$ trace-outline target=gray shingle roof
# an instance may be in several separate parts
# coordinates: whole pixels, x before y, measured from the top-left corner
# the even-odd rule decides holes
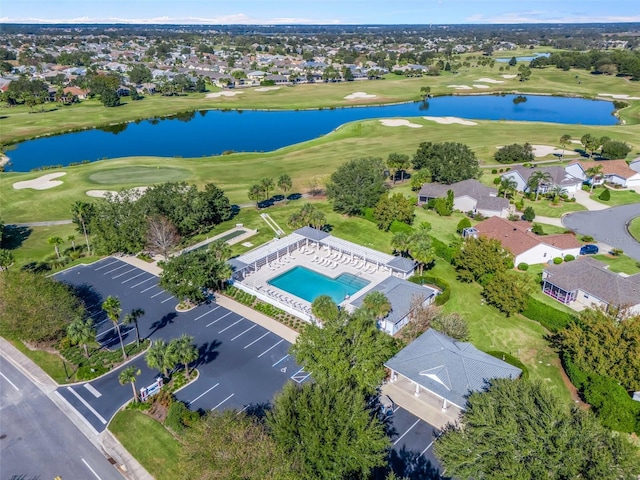
[[[298,229],[293,232],[297,234],[314,241],[319,241],[331,235],[326,232],[307,226]]]
[[[391,261],[387,262],[386,266],[387,265],[394,268],[395,270],[400,271],[406,273],[413,271],[415,269],[416,263],[415,261],[411,259],[398,256],[395,256]]]
[[[467,195],[473,198],[478,199],[485,196],[497,196],[497,190],[486,186],[474,179],[470,179],[459,182],[450,185],[434,183],[428,183],[423,185],[419,192],[419,195],[433,198],[446,197],[448,190],[453,190],[455,198],[456,197]]]
[[[480,351],[470,343],[457,341],[433,329],[429,329],[386,363],[387,367],[410,379],[435,394],[462,408],[466,406],[466,396],[473,391],[480,391],[484,389],[488,380],[498,378],[517,378],[521,373],[520,369]]]
[[[581,184],[582,180],[566,172],[564,167],[559,166],[555,166],[532,168],[521,166],[513,166],[510,171],[502,175],[502,177],[506,176],[511,172],[517,171],[522,177],[527,184],[529,179],[534,172],[541,171],[549,174],[552,178],[551,183],[562,186]]]
[[[476,208],[479,209],[486,210],[499,211],[509,208],[509,200],[503,198],[488,196],[483,196],[478,198]]]
[[[421,286],[405,280],[393,276],[387,278],[371,289],[364,292],[350,303],[357,308],[362,306],[363,300],[369,292],[377,291],[382,292],[389,300],[391,304],[391,310],[386,319],[395,324],[399,322],[407,316],[410,312],[411,300],[414,295],[423,296],[425,300],[437,294],[436,290],[425,286]]]
[[[547,281],[566,291],[574,291],[578,289],[606,302],[615,307],[632,306],[640,304],[640,282],[636,275],[629,277],[623,277],[606,269],[603,263],[589,257],[583,257],[574,261],[556,265],[550,265],[546,267]]]

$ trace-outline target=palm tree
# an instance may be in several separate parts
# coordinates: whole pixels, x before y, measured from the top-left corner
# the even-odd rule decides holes
[[[60,258],[60,254],[59,247],[63,242],[62,238],[58,236],[53,236],[48,238],[48,242],[50,245],[54,245],[55,252],[57,256],[58,260]]]
[[[377,321],[379,322],[391,312],[391,303],[384,293],[377,291],[375,291],[368,294],[364,297],[362,305],[364,309],[373,314]]]
[[[270,197],[270,190],[274,188],[274,182],[273,178],[267,177],[266,177],[261,180],[260,185],[261,188],[264,193],[265,199],[267,201]]]
[[[164,340],[161,339],[154,342],[148,350],[145,356],[146,363],[151,368],[157,369],[163,373],[165,377],[169,378],[169,370],[174,368],[176,363],[172,350],[169,347]]]
[[[560,137],[560,138],[559,142],[562,147],[562,158],[564,158],[564,152],[566,148],[569,144],[571,139],[571,135],[565,134]]]
[[[404,256],[407,253],[409,244],[409,235],[404,232],[398,232],[392,237],[391,244],[395,252],[397,252]]]
[[[231,255],[231,248],[227,242],[221,239],[219,239],[209,244],[208,251],[212,253],[217,261],[225,261],[229,259]]]
[[[67,328],[67,335],[73,344],[82,344],[86,358],[89,358],[88,343],[95,341],[96,335],[96,330],[94,325],[92,319],[81,320],[83,319],[79,318],[70,323]]]
[[[6,249],[1,249],[0,247],[0,271],[7,269],[12,265],[14,261],[14,257],[11,251],[10,251]]]
[[[283,191],[284,196],[286,201],[286,192],[292,188],[292,181],[291,177],[287,174],[285,173],[280,176],[277,183],[278,188]]]
[[[135,401],[138,402],[139,399],[137,390],[135,386],[136,378],[142,372],[134,366],[129,366],[120,372],[118,379],[120,384],[124,386],[127,382],[131,384]]]
[[[585,172],[588,177],[589,177],[590,181],[590,195],[593,191],[594,185],[596,181],[600,178],[602,174],[603,166],[604,165],[600,164],[590,168]]]
[[[409,246],[409,253],[414,260],[418,263],[419,267],[419,274],[422,275],[424,266],[433,262],[435,258],[435,254],[430,241],[425,239],[420,239],[422,240],[413,242]]]
[[[125,350],[121,333],[119,323],[118,323],[121,312],[122,312],[121,303],[119,299],[115,297],[110,296],[102,303],[102,310],[106,313],[108,318],[112,321],[117,332],[122,350],[124,360],[127,361],[127,355]]]
[[[188,365],[199,357],[197,347],[193,344],[194,338],[185,334],[177,339],[172,340],[169,345],[172,354],[178,362],[184,365],[186,378],[189,378],[190,374]]]
[[[77,216],[82,226],[84,235],[86,241],[87,249],[87,253],[89,256],[91,252],[89,243],[85,220],[87,215],[90,204],[80,201],[76,201],[72,207],[72,213]]]
[[[75,252],[76,245],[75,247],[75,235],[69,235],[68,237],[67,235],[67,240],[71,242],[72,246],[72,248]]]
[[[529,179],[527,184],[530,189],[535,190],[536,193],[535,198],[536,202],[538,198],[539,190],[540,185],[551,181],[552,179],[550,174],[541,170],[533,172]]]
[[[501,180],[500,185],[500,190],[502,190],[504,194],[504,198],[506,199],[507,193],[511,192],[516,190],[518,185],[516,181],[511,177],[506,177]]]
[[[138,323],[138,319],[145,314],[144,310],[140,308],[135,308],[129,313],[125,316],[122,323],[126,325],[133,323],[135,327],[136,333],[136,343],[138,347],[140,343],[140,336]]]
[[[233,274],[233,270],[231,266],[225,262],[221,262],[216,271],[217,280],[219,284],[219,289],[222,290],[225,282],[231,278]]]
[[[567,193],[567,192],[566,188],[565,188],[560,185],[554,185],[553,187],[548,190],[547,194],[551,197],[554,204],[557,204],[559,201],[559,197],[562,195]]]
[[[336,320],[339,316],[340,313],[337,305],[330,296],[326,295],[320,295],[312,302],[311,307],[312,312],[313,316],[323,321],[327,321]]]

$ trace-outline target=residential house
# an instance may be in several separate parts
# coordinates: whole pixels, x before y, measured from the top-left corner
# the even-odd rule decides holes
[[[426,395],[437,399],[443,411],[451,407],[455,410],[462,411],[466,409],[467,397],[470,393],[484,390],[489,380],[500,378],[515,379],[521,375],[522,370],[479,350],[471,343],[457,341],[431,328],[386,362],[385,366],[391,370],[391,382],[409,382],[415,387],[415,396]]]
[[[512,221],[497,217],[493,217],[476,224],[470,232],[473,236],[499,240],[503,247],[514,255],[514,264],[517,265],[521,263],[534,264],[546,263],[557,257],[563,258],[568,255],[578,257],[581,245],[573,234],[536,235],[531,230],[533,224],[523,221]]]
[[[577,260],[556,265],[548,265],[543,272],[543,292],[560,302],[578,311],[585,308],[626,309],[631,315],[640,315],[640,274],[625,276],[609,271],[606,265],[590,257],[581,257]]]
[[[627,164],[625,160],[605,160],[603,161],[575,161],[568,164],[565,170],[570,174],[581,179],[586,182],[590,182],[591,178],[587,174],[588,170],[599,165],[602,165],[602,176],[594,181],[595,185],[607,182],[619,185],[625,188],[633,188],[640,187],[640,172],[633,169]]]
[[[362,306],[364,298],[368,294],[375,291],[382,292],[387,298],[391,305],[391,309],[388,315],[380,321],[379,328],[391,335],[395,334],[410,321],[414,310],[416,308],[415,301],[419,301],[422,306],[430,305],[435,299],[440,292],[430,287],[413,283],[397,277],[391,276],[367,290],[350,302],[350,310],[354,310]],[[414,267],[414,262],[407,259],[401,259],[411,263]],[[396,257],[400,259],[403,257]]]
[[[634,159],[629,163],[629,168],[630,168],[634,171],[640,173],[640,157],[638,157]]]
[[[532,175],[536,172],[543,172],[549,175],[550,179],[548,182],[541,183],[538,188],[538,192],[543,194],[557,186],[562,187],[569,195],[579,190],[583,182],[582,178],[573,175],[560,166],[532,168],[521,166],[515,166],[505,173],[501,175],[501,179],[511,179],[516,182],[518,191],[526,193],[530,191],[529,182]]]
[[[486,186],[474,179],[469,179],[449,185],[434,183],[427,183],[423,185],[418,194],[418,205],[423,205],[432,199],[441,198],[446,198],[448,190],[452,190],[454,194],[454,209],[464,212],[468,212],[479,213],[487,217],[497,216],[504,218],[508,217],[510,210],[509,200],[497,197],[497,190]]]
[[[76,87],[70,86],[72,87],[66,87],[62,90],[66,95],[70,95],[75,98],[79,100],[84,100],[88,98],[89,91],[87,90]]]

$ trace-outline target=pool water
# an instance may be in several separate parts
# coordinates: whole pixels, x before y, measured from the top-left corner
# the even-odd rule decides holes
[[[364,279],[348,273],[343,273],[334,278],[329,277],[301,266],[297,266],[292,269],[268,281],[270,285],[287,292],[297,297],[305,300],[311,302],[320,295],[328,295],[339,305],[347,295],[351,296],[369,284],[370,282]]]

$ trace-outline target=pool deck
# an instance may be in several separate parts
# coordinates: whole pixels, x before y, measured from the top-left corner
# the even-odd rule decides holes
[[[348,254],[340,255],[335,251],[331,252],[323,248],[318,249],[306,247],[282,256],[278,260],[262,266],[258,271],[248,275],[241,281],[236,281],[235,285],[284,310],[308,321],[313,321],[311,313],[311,303],[267,283],[272,279],[297,266],[301,266],[329,277],[334,278],[343,273],[349,273],[370,283],[358,291],[356,296],[349,298],[339,304],[343,308],[356,298],[362,295],[391,275],[391,271],[386,267],[364,262],[360,259],[353,260]]]

